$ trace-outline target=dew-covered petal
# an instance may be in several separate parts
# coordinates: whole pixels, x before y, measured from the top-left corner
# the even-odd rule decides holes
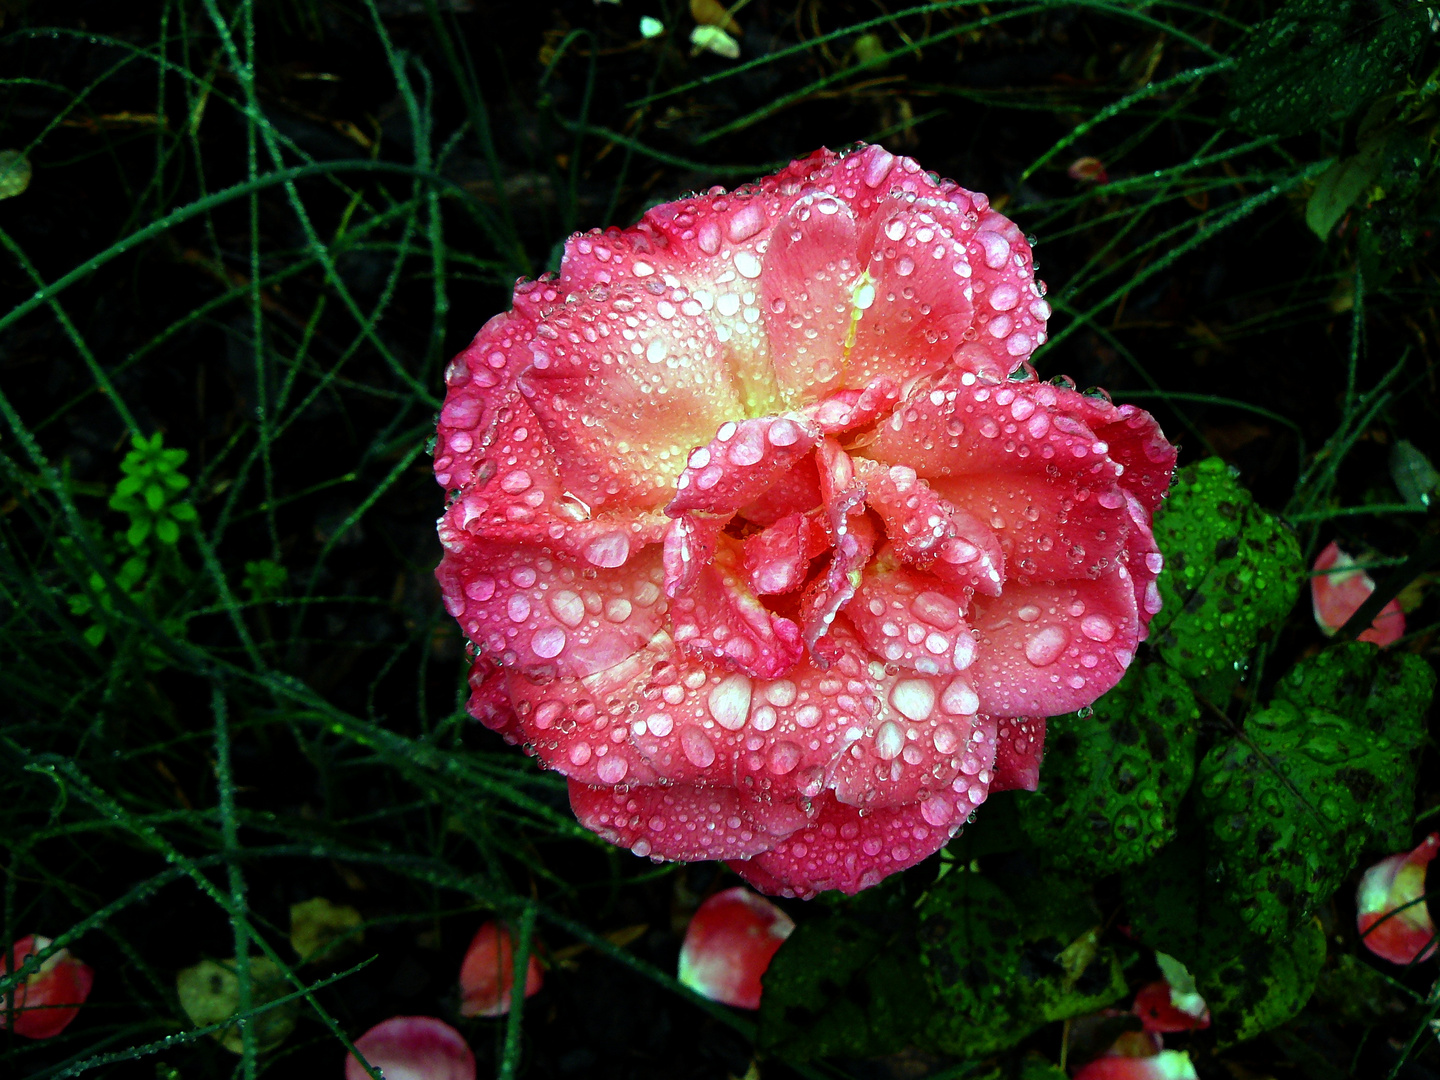
[[[728,514],[761,496],[811,452],[820,434],[815,425],[798,413],[724,422],[710,441],[690,451],[676,482],[677,492],[666,509],[671,514],[692,511]]]
[[[777,222],[763,265],[760,281],[763,313],[782,399],[788,404],[809,402],[839,386],[845,373],[845,358],[857,302],[856,295],[865,266],[859,250],[859,227],[856,214],[848,205],[828,193],[814,192],[797,199]]]
[[[589,786],[571,780],[569,787],[571,805],[580,823],[612,843],[641,855],[663,860],[743,859],[768,850],[809,821],[799,799],[769,800],[745,794],[733,787],[677,783],[663,787],[634,785],[624,790]]]
[[[548,434],[565,487],[595,509],[612,504],[653,509],[669,501],[687,454],[729,419],[742,414],[742,406],[712,327],[702,316],[685,316],[685,291],[631,287],[558,310],[536,329],[529,363],[515,383]]]
[[[855,291],[856,326],[847,359],[848,379],[853,382],[884,374],[902,383],[943,368],[962,345],[974,322],[971,263],[965,243],[932,215],[924,202],[896,205],[872,231],[873,243],[864,281]]]
[[[1038,787],[1040,766],[1043,758],[1047,722],[1045,717],[1016,717],[997,720],[997,746],[993,781],[990,787],[991,792],[1017,789],[1034,792]]]
[[[977,782],[966,786],[963,794],[954,791],[952,787],[921,804],[914,803],[865,812],[840,802],[828,794],[817,801],[818,813],[815,819],[767,852],[729,862],[730,868],[761,891],[778,895],[808,898],[823,890],[839,889],[849,896],[917,863],[944,846],[986,794],[986,786]]]
[[[772,679],[788,673],[803,653],[800,629],[792,619],[770,612],[751,589],[738,546],[730,537],[721,535],[713,562],[700,568],[689,587],[677,593],[671,601],[669,611],[672,635],[684,650],[754,676]]]
[[[743,540],[743,560],[747,576],[753,590],[759,595],[782,594],[798,588],[805,580],[811,561],[828,548],[828,536],[817,516],[793,512]]]
[[[976,659],[970,673],[982,710],[998,717],[1051,716],[1080,709],[1116,684],[1132,660],[1139,640],[1139,621],[1133,586],[1124,565],[1116,564],[1105,578],[1023,586],[1013,582],[999,598],[977,598],[969,614],[979,640]]]
[[[621,567],[602,570],[544,548],[474,539],[460,552],[448,552],[436,572],[448,609],[483,657],[502,668],[518,668],[530,673],[581,677],[613,666],[639,650],[663,624],[664,605],[659,603],[661,578],[660,552],[653,545]]]
[[[866,489],[868,506],[878,512],[885,522],[887,537],[901,558],[953,585],[992,596],[1000,594],[1006,575],[1006,559],[994,530],[980,517],[940,495],[907,465],[884,466],[857,455],[853,464]]]
[[[964,614],[969,597],[949,583],[905,568],[883,549],[865,569],[853,601],[845,609],[845,615],[872,654],[888,663],[925,675],[951,675],[966,670],[974,661],[977,643]]]

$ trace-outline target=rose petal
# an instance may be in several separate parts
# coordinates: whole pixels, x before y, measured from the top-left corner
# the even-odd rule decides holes
[[[90,966],[77,959],[64,947],[52,953],[12,991],[0,997],[0,1031],[9,1026],[13,1014],[13,1033],[31,1039],[51,1038],[61,1033],[77,1016],[93,987],[94,971]],[[49,948],[52,940],[39,935],[27,935],[14,943],[0,964],[0,975],[16,971],[31,957]]]
[[[810,454],[821,432],[800,413],[723,423],[713,439],[691,451],[676,483],[679,490],[666,509],[672,516],[686,510],[729,514],[764,494],[777,480]]]
[[[467,1017],[479,1016],[494,1017],[509,1013],[514,982],[514,947],[510,931],[501,923],[492,919],[480,927],[468,947],[459,974],[461,996],[460,1015]],[[539,991],[543,984],[543,973],[538,959],[532,950],[527,960],[524,997],[529,998]]]
[[[1013,790],[1035,791],[1038,787],[1040,766],[1043,759],[1047,722],[1045,717],[1020,717],[997,720],[997,748],[994,770],[995,775],[990,787],[990,792]]]
[[[779,947],[796,928],[792,919],[773,904],[740,886],[713,895],[700,906],[689,923],[681,949],[678,968],[678,981],[710,999],[741,1008],[759,1009],[762,993],[761,978]]]
[[[569,788],[572,807],[580,823],[616,845],[630,849],[636,854],[663,860],[697,860],[743,858],[768,850],[804,825],[809,818],[797,799],[780,801],[749,795],[733,787],[674,784],[665,787],[635,786],[623,791],[608,787],[591,787],[572,781]]]
[[[905,569],[883,550],[865,569],[855,597],[844,612],[870,651],[887,662],[924,675],[952,675],[967,669],[974,660],[977,643],[963,614],[966,600],[952,584]]]
[[[741,556],[733,539],[722,536],[713,561],[699,570],[691,585],[673,598],[669,611],[674,640],[689,653],[721,662],[750,676],[775,679],[790,672],[803,653],[800,628],[792,620],[770,612],[753,592],[741,564]]]
[[[1088,1063],[1075,1073],[1074,1080],[1198,1080],[1198,1076],[1187,1053],[1181,1051],[1161,1050],[1156,1055],[1145,1057],[1102,1057]]]
[[[652,547],[618,569],[588,567],[543,548],[473,539],[461,554],[448,553],[436,572],[450,612],[456,617],[469,640],[492,662],[503,668],[520,667],[532,673],[582,677],[609,668],[637,652],[663,624],[664,605],[657,603],[661,578],[660,555]]]
[[[355,1040],[355,1047],[373,1067],[380,1069],[387,1080],[475,1080],[477,1073],[473,1053],[459,1032],[436,1018],[425,1016],[396,1016],[380,1023]],[[345,1065],[345,1080],[370,1080],[370,1075],[353,1054],[347,1054]]]
[[[804,581],[811,561],[829,547],[825,530],[818,519],[805,514],[792,512],[743,542],[743,561],[750,585],[758,595],[782,594],[798,588]]]
[[[1311,581],[1312,603],[1316,622],[1327,635],[1334,635],[1363,605],[1375,590],[1375,583],[1363,570],[1353,569],[1355,561],[1332,541],[1315,560]],[[1371,642],[1383,648],[1388,646],[1404,635],[1405,627],[1404,615],[1397,601],[1393,600],[1384,606],[1371,625],[1358,636],[1358,640]]]
[[[1072,711],[1090,703],[1118,682],[1132,659],[1139,640],[1139,622],[1133,586],[1124,565],[1116,565],[1107,578],[1040,585],[1010,584],[1000,598],[976,598],[969,616],[979,639],[977,658],[970,673],[983,710],[999,716],[1050,716]]]
[[[1432,833],[1411,852],[1390,856],[1367,869],[1357,891],[1357,925],[1364,944],[1371,951],[1394,964],[1407,965],[1429,959],[1436,951],[1436,931],[1425,900],[1425,880],[1429,864],[1440,850],[1440,833]]]

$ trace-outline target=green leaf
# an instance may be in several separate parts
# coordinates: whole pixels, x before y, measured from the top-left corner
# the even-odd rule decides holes
[[[1196,809],[1209,826],[1209,864],[1241,918],[1256,933],[1273,939],[1283,936],[1333,894],[1367,846],[1406,836],[1411,819],[1421,721],[1433,687],[1433,675],[1423,661],[1403,656],[1381,656],[1371,645],[1358,643],[1302,663],[1283,680],[1271,705],[1249,717],[1238,736],[1218,742],[1204,758],[1196,777]],[[1368,660],[1359,649],[1378,654]]]
[[[1300,1011],[1312,995],[1326,955],[1326,938],[1317,918],[1305,921],[1291,939],[1274,943],[1249,946],[1243,954],[1215,967],[1196,982],[1212,1012],[1218,1049],[1251,1039],[1286,1022]]]
[[[1252,933],[1241,921],[1228,894],[1206,875],[1204,850],[1198,836],[1184,835],[1121,882],[1130,931],[1140,942],[1179,958],[1194,976],[1197,988],[1212,1011],[1215,1035],[1222,1046],[1253,1037],[1289,1019],[1305,1004],[1311,993],[1325,953],[1324,937],[1314,919],[1303,922],[1294,934],[1271,942]]]
[[[926,981],[938,1006],[924,1034],[938,1050],[972,1058],[1010,1047],[1048,1022],[1095,1011],[1117,1001],[1127,993],[1124,974],[1115,951],[1099,942],[1101,919],[1089,895],[1076,880],[1054,874],[990,879],[974,871],[957,869],[938,881],[921,903],[919,936]]]
[[[1092,714],[1051,718],[1045,765],[1038,792],[1021,794],[1018,803],[1022,828],[1059,868],[1097,876],[1107,874],[1148,858],[1173,838],[1180,801],[1189,788],[1194,773],[1199,709],[1189,688],[1177,673],[1161,664],[1134,664],[1119,684],[1095,703]]]
[[[1369,188],[1379,171],[1384,142],[1376,140],[1370,142],[1355,155],[1335,161],[1319,178],[1306,206],[1305,218],[1307,226],[1323,241],[1328,238],[1335,226],[1345,214]]]
[[[30,162],[22,152],[14,149],[0,150],[0,200],[16,196],[24,192],[28,187],[32,177],[32,168]]]
[[[759,1015],[758,1044],[765,1051],[796,1061],[834,1055],[871,1056],[898,1051],[915,1037],[928,1016],[930,1001],[915,992],[923,983],[910,914],[914,903],[900,887],[881,887],[839,904],[834,911],[801,921],[773,958],[762,979],[763,991]]]
[[[1163,606],[1150,625],[1150,643],[1166,663],[1193,681],[1201,681],[1197,689],[1206,696],[1223,697],[1238,678],[1241,666],[1264,632],[1284,618],[1294,603],[1306,573],[1295,536],[1283,523],[1259,508],[1220,458],[1210,458],[1179,470],[1155,522],[1156,542],[1166,561],[1158,583]]]
[[[194,1024],[201,1026],[222,1022],[237,1013],[240,1000],[239,978],[235,971],[235,959],[222,962],[207,960],[178,972],[176,978],[177,994],[181,1007]],[[293,1031],[300,1003],[293,1001],[251,1016],[257,1049],[266,1050],[277,1046]],[[258,956],[250,958],[251,994],[252,1010],[285,995],[291,989],[285,975],[275,963],[267,958]],[[242,1053],[242,1039],[238,1025],[230,1025],[212,1034],[228,1051]]]
[[[1425,7],[1410,0],[1288,0],[1272,18],[1256,26],[1237,60],[1231,83],[1231,122],[1254,135],[1291,135],[1311,131],[1353,114],[1401,81],[1422,47],[1428,23]]]

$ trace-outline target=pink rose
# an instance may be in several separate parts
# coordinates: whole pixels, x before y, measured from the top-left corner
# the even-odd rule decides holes
[[[568,777],[573,808],[585,826],[641,855],[673,860],[724,859],[761,891],[791,895],[864,888],[938,850],[992,790],[1036,785],[1046,716],[1084,707],[1119,680],[1159,603],[1150,519],[1167,486],[1176,455],[1148,413],[1038,380],[1024,362],[1044,338],[1048,311],[1024,235],[986,200],[874,145],[844,156],[822,150],[753,185],[656,206],[635,226],[570,237],[559,276],[518,284],[512,310],[491,320],[449,368],[435,460],[436,476],[452,497],[438,528],[446,553],[437,573],[448,607],[476,649],[470,712]]]

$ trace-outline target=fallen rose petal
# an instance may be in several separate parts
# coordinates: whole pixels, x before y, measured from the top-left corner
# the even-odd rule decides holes
[[[1407,965],[1429,959],[1436,951],[1436,931],[1425,900],[1425,882],[1428,865],[1440,850],[1440,833],[1432,833],[1411,852],[1393,855],[1366,869],[1357,891],[1357,925],[1363,944],[1374,953],[1395,964]]]
[[[385,1080],[476,1080],[477,1070],[474,1054],[458,1031],[436,1018],[427,1016],[396,1016],[380,1023],[355,1040],[354,1045],[371,1067],[380,1070]],[[353,1054],[348,1054],[345,1063],[345,1080],[371,1080],[371,1075]]]
[[[461,992],[460,1014],[465,1017],[478,1016],[492,1017],[509,1013],[514,979],[514,948],[510,931],[500,922],[492,920],[482,925],[470,943],[462,963],[459,979]],[[528,999],[540,990],[543,982],[542,968],[533,950],[528,959],[524,996]]]
[[[74,1020],[90,992],[94,981],[94,970],[62,948],[50,955],[12,991],[0,997],[0,1030],[10,1026],[12,1015],[15,1034],[34,1039],[45,1039],[59,1034]],[[0,974],[16,971],[31,957],[49,948],[52,939],[37,935],[28,935],[15,942],[6,956]]]
[[[438,528],[446,554],[437,572],[447,606],[475,649],[470,713],[568,778],[576,815],[599,834],[653,859],[724,858],[760,889],[794,896],[863,888],[938,851],[993,789],[1037,786],[1046,717],[1086,707],[1121,678],[1158,607],[1161,566],[1149,521],[1168,485],[1176,454],[1148,413],[1063,384],[1042,383],[1024,365],[1045,339],[1049,311],[1025,235],[986,199],[873,145],[842,156],[823,149],[733,193],[717,190],[652,208],[636,226],[571,236],[556,276],[517,286],[512,311],[491,320],[449,368],[435,454],[436,477],[452,496]]]
[[[796,927],[793,921],[775,905],[741,886],[712,895],[697,909],[688,926],[680,954],[678,980],[708,999],[743,1008],[758,1009],[761,1001],[761,978],[778,948]]]
[[[1138,992],[1131,1010],[1141,1018],[1145,1031],[1162,1034],[1207,1028],[1210,1024],[1209,1013],[1201,999],[1198,1003],[1200,1012],[1194,1014],[1176,1004],[1170,984],[1162,979],[1148,984]]]
[[[1182,1051],[1162,1050],[1152,1056],[1136,1057],[1105,1056],[1091,1061],[1074,1073],[1074,1080],[1199,1080],[1188,1053]]]
[[[1336,633],[1359,609],[1375,590],[1375,583],[1364,570],[1354,569],[1355,561],[1332,541],[1320,554],[1314,563],[1311,580],[1312,604],[1316,623],[1327,636]],[[1397,601],[1392,600],[1383,607],[1371,625],[1359,635],[1359,640],[1373,643],[1383,648],[1392,644],[1405,634],[1404,615]]]

